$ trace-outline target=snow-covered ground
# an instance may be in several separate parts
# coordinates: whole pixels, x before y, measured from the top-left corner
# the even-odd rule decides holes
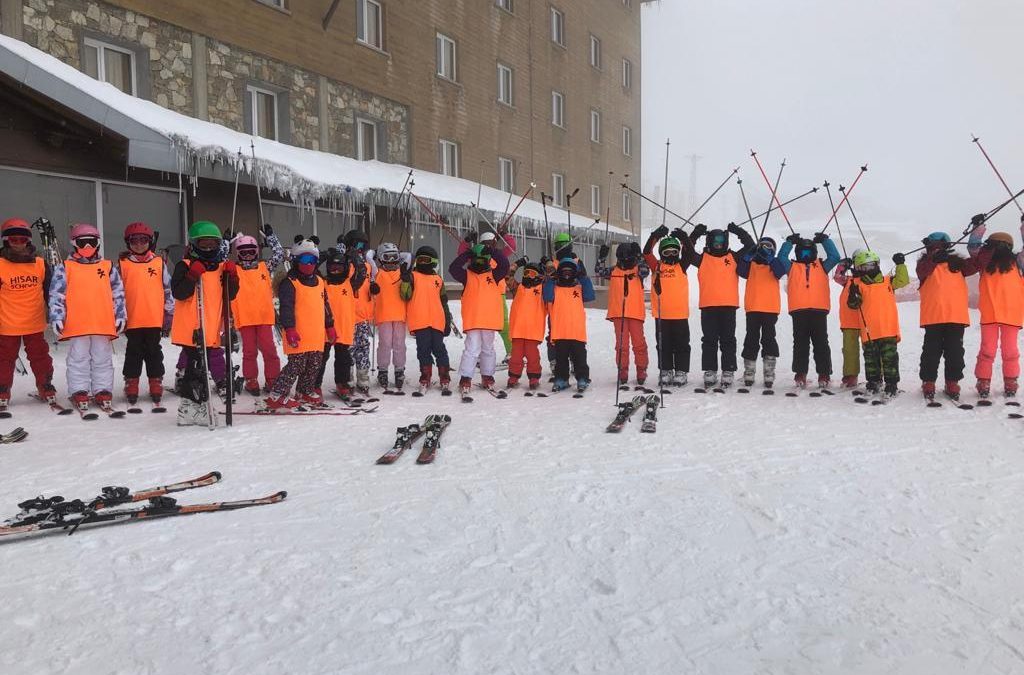
[[[278,505],[0,543],[0,671],[6,674],[73,673],[855,673],[1024,673],[1024,578],[1020,575],[1024,521],[1019,515],[1024,477],[1024,422],[1007,419],[1003,404],[970,412],[924,408],[915,388],[921,338],[915,303],[904,303],[901,356],[906,394],[887,407],[857,406],[845,395],[821,399],[695,394],[689,388],[667,397],[656,435],[639,434],[639,416],[618,436],[602,431],[614,412],[611,329],[598,311],[590,312],[590,357],[596,384],[585,400],[479,397],[472,406],[439,397],[384,399],[378,413],[359,417],[237,418],[233,429],[177,429],[172,413],[84,423],[76,417],[57,417],[26,397],[28,377],[16,381],[15,417],[2,430],[23,424],[32,435],[22,444],[0,446],[0,512],[15,513],[17,501],[39,494],[90,497],[103,485],[148,486],[221,470],[223,483],[179,495],[183,503],[261,496],[286,488],[290,497]],[[373,464],[402,426],[435,410],[454,416],[435,465],[417,466],[408,454],[390,468]],[[786,366],[791,343],[788,317],[782,317],[780,335]],[[693,374],[699,372],[699,327],[693,319]],[[970,368],[977,348],[976,326],[967,333]],[[833,324],[833,355],[840,364],[838,332]]]

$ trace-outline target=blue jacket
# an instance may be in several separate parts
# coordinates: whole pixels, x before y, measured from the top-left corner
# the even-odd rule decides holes
[[[793,261],[788,258],[793,248],[793,244],[789,241],[785,241],[780,248],[777,256],[773,263],[773,269],[777,277],[780,278],[790,272]],[[830,238],[826,238],[821,244],[825,251],[826,257],[822,262],[825,272],[830,273],[834,267],[838,264],[841,258],[840,254],[835,244]]]
[[[583,276],[578,279],[582,291],[583,303],[595,301],[596,296],[591,279],[587,276]],[[543,298],[544,302],[549,304],[554,302],[555,298],[555,294],[556,280],[548,278],[543,285]]]
[[[748,278],[752,264],[766,264],[771,266],[774,275],[777,279],[781,279],[787,272],[777,263],[777,256],[773,255],[766,260],[756,256],[756,248],[755,250],[744,254],[737,260],[737,271],[740,277],[745,279]]]

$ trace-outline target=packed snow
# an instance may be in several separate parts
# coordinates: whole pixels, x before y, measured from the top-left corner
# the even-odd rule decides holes
[[[989,409],[925,408],[917,391],[916,364],[922,344],[915,303],[901,303],[903,396],[885,407],[857,406],[846,393],[817,399],[782,397],[791,342],[788,317],[782,317],[779,395],[695,394],[691,386],[665,397],[657,434],[639,434],[640,413],[618,436],[603,433],[615,410],[612,330],[599,310],[588,311],[593,388],[582,401],[563,393],[545,399],[478,395],[472,405],[431,393],[423,399],[384,397],[377,413],[352,417],[237,417],[231,429],[176,428],[173,412],[83,423],[77,416],[58,417],[27,397],[29,377],[16,381],[14,415],[0,431],[23,425],[32,435],[21,444],[0,446],[0,507],[13,516],[18,501],[40,494],[92,498],[103,485],[146,487],[222,470],[222,483],[176,495],[181,504],[255,497],[286,489],[289,499],[277,505],[42,536],[0,543],[0,592],[6,605],[0,637],[0,669],[5,673],[586,673],[1019,673],[1024,671],[1024,585],[1020,572],[1024,523],[1017,515],[1024,481],[1023,421],[1010,420],[1001,401]],[[390,468],[373,463],[393,442],[395,429],[441,410],[454,417],[434,465],[418,466],[412,451]],[[694,352],[691,379],[699,374],[699,322],[691,318]],[[968,331],[968,361],[974,363],[977,326]],[[833,358],[839,366],[838,328],[832,323]],[[447,340],[454,361],[460,354],[459,340]],[[62,383],[62,350],[58,350],[58,388]],[[653,322],[647,321],[647,338],[653,350]]]

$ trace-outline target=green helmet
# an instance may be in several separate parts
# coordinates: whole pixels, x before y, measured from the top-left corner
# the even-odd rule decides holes
[[[567,246],[572,244],[572,239],[570,234],[566,233],[560,233],[554,236],[553,244],[556,251]]]
[[[485,258],[490,259],[491,256],[489,247],[484,244],[475,244],[470,250],[474,258]]]
[[[873,263],[876,264],[880,264],[880,259],[878,255],[870,250],[864,249],[860,249],[854,253],[853,263],[855,268],[863,268]]]
[[[210,221],[197,221],[190,226],[188,230],[188,238],[190,242],[194,241],[201,238],[215,238],[220,239],[222,236],[220,230],[217,225]]]
[[[669,236],[660,240],[659,245],[659,253],[660,253],[667,249],[676,249],[677,251],[681,250],[681,243],[677,238]]]

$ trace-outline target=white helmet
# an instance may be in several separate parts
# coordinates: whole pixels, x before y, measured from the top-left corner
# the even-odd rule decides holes
[[[398,247],[394,243],[388,242],[383,242],[378,248],[375,256],[378,261],[383,264],[398,264],[400,261],[400,252]]]

